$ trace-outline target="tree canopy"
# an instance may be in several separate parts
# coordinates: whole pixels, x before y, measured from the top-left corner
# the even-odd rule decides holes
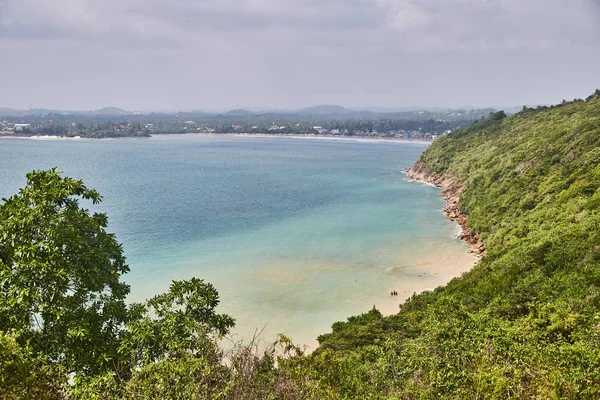
[[[82,181],[61,177],[56,170],[31,172],[27,176],[27,186],[0,206],[0,330],[14,329],[22,333],[35,348],[43,349],[46,355],[72,371],[96,372],[105,369],[114,357],[122,329],[128,318],[125,299],[130,288],[120,280],[120,276],[129,271],[120,245],[112,234],[106,233],[107,215],[96,213],[92,214],[79,206],[79,199],[88,200],[95,204],[101,202],[101,196],[95,191],[87,188]]]

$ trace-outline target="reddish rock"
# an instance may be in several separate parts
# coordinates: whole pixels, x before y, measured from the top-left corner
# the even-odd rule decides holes
[[[408,177],[413,180],[423,181],[434,185],[442,189],[441,194],[447,202],[443,210],[450,220],[457,222],[462,227],[462,231],[458,236],[458,238],[465,241],[473,248],[468,252],[480,254],[482,258],[485,256],[486,245],[479,239],[478,233],[472,233],[470,228],[467,223],[468,216],[461,211],[459,205],[460,195],[464,186],[449,174],[439,175],[424,162],[420,160],[411,167],[406,170]]]

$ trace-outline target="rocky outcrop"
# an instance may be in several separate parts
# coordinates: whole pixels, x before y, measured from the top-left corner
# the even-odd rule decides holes
[[[467,223],[467,215],[460,210],[459,203],[460,195],[464,187],[462,183],[448,173],[441,175],[437,174],[433,169],[422,160],[418,160],[414,165],[406,170],[407,176],[413,180],[426,182],[442,189],[441,194],[447,202],[443,210],[450,220],[455,221],[461,226],[462,230],[459,235],[459,239],[465,240],[472,248],[471,252],[485,256],[486,252],[485,243],[479,237],[479,235],[471,230]]]

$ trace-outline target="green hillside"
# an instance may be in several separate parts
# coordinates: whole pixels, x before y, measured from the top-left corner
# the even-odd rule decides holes
[[[368,388],[371,380],[378,395],[404,398],[600,398],[600,90],[585,101],[578,100],[551,107],[528,109],[509,117],[501,112],[434,142],[424,153],[418,163],[434,177],[454,177],[464,188],[458,205],[468,217],[468,223],[487,244],[487,256],[472,271],[431,293],[414,296],[396,316],[335,325],[333,333],[321,337],[322,348],[316,357],[327,374],[334,374],[331,364],[346,372],[353,362],[366,376],[343,375],[332,381],[344,395],[351,395],[350,382],[360,379],[366,396],[378,397]]]

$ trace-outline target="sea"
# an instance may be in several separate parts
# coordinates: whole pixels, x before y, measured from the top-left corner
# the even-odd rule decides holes
[[[197,277],[213,284],[221,294],[218,311],[235,317],[236,323],[229,341],[248,341],[257,333],[265,343],[274,341],[278,334],[285,334],[309,351],[317,346],[316,336],[329,332],[332,324],[376,307],[386,314],[397,312],[400,303],[415,292],[433,289],[472,267],[476,260],[467,251],[467,245],[456,238],[460,228],[441,213],[444,203],[437,188],[408,180],[404,172],[429,145],[425,142],[390,140],[344,140],[305,138],[186,135],[158,135],[150,138],[128,139],[0,139],[0,197],[10,197],[26,184],[26,172],[57,167],[64,175],[83,180],[88,187],[97,189],[103,197],[101,205],[84,204],[93,212],[107,213],[110,229],[122,244],[131,270],[123,279],[132,287],[129,301],[141,301],[167,290],[171,281]],[[400,296],[389,295],[394,289]]]

